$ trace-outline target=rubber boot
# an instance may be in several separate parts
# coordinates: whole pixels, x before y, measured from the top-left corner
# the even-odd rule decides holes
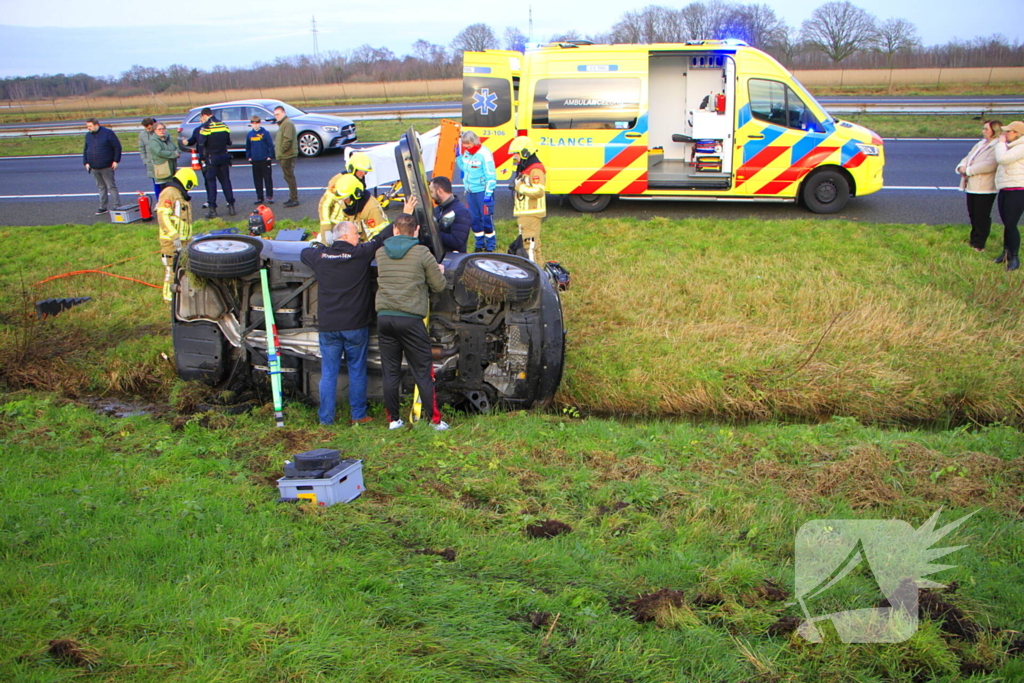
[[[491,253],[496,251],[496,233],[491,233],[486,235],[485,236],[485,251]]]
[[[997,257],[993,261],[994,263],[1001,264],[1005,262],[1007,257],[1007,251],[1004,249],[1002,253]]]
[[[1006,271],[1014,271],[1019,269],[1020,265],[1018,256],[1018,252],[1009,252],[1007,257],[1006,266]]]

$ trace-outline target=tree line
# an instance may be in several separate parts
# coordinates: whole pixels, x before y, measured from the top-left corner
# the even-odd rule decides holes
[[[533,42],[563,42],[587,40],[596,43],[675,43],[704,39],[738,39],[766,51],[790,69],[976,67],[1024,65],[1024,45],[999,34],[967,40],[954,39],[943,45],[923,46],[912,21],[895,17],[881,19],[846,0],[832,0],[816,8],[800,26],[790,26],[767,4],[746,4],[715,0],[692,2],[679,9],[655,4],[625,12],[607,32],[583,36],[575,30],[537,39]],[[235,68],[220,66],[205,70],[176,65],[161,69],[136,65],[114,78],[95,77],[84,74],[11,77],[0,80],[0,100],[46,99],[81,95],[100,96],[194,92],[321,84],[460,78],[462,52],[489,49],[522,50],[531,39],[518,27],[506,27],[500,32],[481,22],[464,27],[449,45],[438,45],[422,39],[415,42],[410,53],[398,57],[390,49],[366,44],[348,51],[330,51],[318,56],[295,55]]]

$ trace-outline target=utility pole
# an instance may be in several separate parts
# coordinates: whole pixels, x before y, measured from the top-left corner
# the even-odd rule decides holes
[[[529,38],[529,42],[533,43],[533,29],[532,8],[531,4],[529,7],[529,29],[528,34]]]
[[[319,64],[318,36],[318,30],[316,25],[315,14],[312,18],[312,25],[311,32],[313,36],[313,51],[314,61]]]

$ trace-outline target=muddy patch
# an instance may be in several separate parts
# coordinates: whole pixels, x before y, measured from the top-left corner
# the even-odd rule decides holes
[[[767,634],[772,637],[787,636],[795,632],[803,620],[801,618],[793,616],[785,616],[780,618],[768,627]]]
[[[165,405],[114,399],[88,398],[82,402],[98,414],[104,415],[115,418],[126,418],[146,415],[161,416],[170,412],[170,407]]]
[[[457,555],[456,551],[450,547],[442,550],[427,548],[418,549],[413,552],[417,554],[436,556],[440,557],[446,561],[451,562],[455,560]]]
[[[73,639],[55,639],[50,641],[47,650],[48,654],[56,660],[60,665],[71,667],[92,668],[100,662],[100,652]]]
[[[609,506],[601,505],[597,507],[597,516],[602,517],[620,511],[630,506],[630,504],[622,501],[619,501]]]
[[[662,620],[667,612],[673,609],[682,609],[686,604],[685,596],[681,591],[664,588],[652,593],[641,595],[631,600],[627,598],[621,600],[612,610],[630,614],[633,619],[639,623],[656,622]]]
[[[544,520],[524,527],[526,535],[531,538],[551,538],[562,534],[571,532],[573,529],[569,524],[556,520]]]
[[[528,624],[535,629],[540,629],[548,625],[551,621],[552,616],[551,613],[543,611],[534,611],[527,614],[517,614],[508,618],[512,621],[522,622]]]

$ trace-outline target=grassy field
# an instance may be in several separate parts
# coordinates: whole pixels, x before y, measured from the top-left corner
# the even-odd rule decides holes
[[[83,133],[74,135],[47,136],[0,139],[0,156],[19,156],[61,154],[81,154],[84,141],[84,127]],[[357,131],[360,142],[381,142],[394,141],[412,125],[419,132],[425,132],[439,125],[439,119],[396,119],[395,120],[361,121],[357,123]],[[122,133],[118,134],[124,152],[138,152],[137,133]],[[177,129],[169,129],[169,133],[176,136]]]
[[[1021,277],[990,262],[1000,243],[994,238],[989,255],[977,254],[965,245],[967,226],[901,226],[807,219],[791,221],[627,220],[581,218],[552,218],[545,222],[545,253],[571,269],[575,286],[562,298],[569,334],[567,371],[558,400],[584,414],[700,417],[733,420],[825,420],[834,415],[851,416],[863,421],[944,426],[1002,421],[1017,426],[1024,424],[1024,366],[1019,361],[1024,341],[1024,323],[1019,314]],[[163,278],[156,251],[155,227],[139,223],[128,226],[111,225],[4,228],[0,233],[7,246],[0,260],[0,311],[6,324],[0,331],[0,379],[13,388],[35,388],[73,396],[94,393],[161,394],[171,371],[159,354],[171,352],[165,313],[154,290],[113,278],[87,274],[34,286],[45,277],[132,259],[108,271],[156,284]],[[32,317],[31,300],[89,295],[96,301],[42,323]],[[502,244],[510,241],[514,230],[507,220],[497,226]],[[200,220],[196,231],[225,226],[226,222]],[[80,245],[72,251],[56,247],[74,241]],[[25,370],[22,358],[37,360]]]
[[[289,401],[285,429],[274,430],[269,405],[238,416],[208,409],[206,391],[175,381],[167,315],[158,289],[94,273],[38,282],[70,271],[98,269],[157,285],[161,276],[153,225],[0,228],[0,432],[5,505],[0,517],[0,679],[30,683],[91,679],[134,682],[291,681],[678,683],[1016,683],[1024,679],[1024,497],[1019,311],[1020,281],[965,246],[966,227],[897,226],[815,221],[621,221],[584,218],[546,220],[544,251],[572,269],[574,282],[562,299],[569,332],[566,380],[553,411],[472,417],[449,413],[452,431],[384,430],[379,405],[368,427],[321,428],[311,407]],[[967,546],[941,561],[954,567],[929,578],[951,585],[922,599],[922,627],[904,644],[844,645],[827,627],[820,645],[794,635],[794,539],[801,524],[813,519],[903,519],[917,528],[940,506],[942,524],[979,511],[939,546]],[[350,504],[324,509],[277,504],[274,482],[287,455],[329,446],[364,460],[367,494]],[[813,604],[814,614],[876,605],[882,596],[867,574],[856,571]],[[89,295],[93,300],[45,321],[34,316],[34,300]],[[146,414],[119,419],[110,414],[125,401]],[[505,220],[497,230],[505,243],[513,232]]]

